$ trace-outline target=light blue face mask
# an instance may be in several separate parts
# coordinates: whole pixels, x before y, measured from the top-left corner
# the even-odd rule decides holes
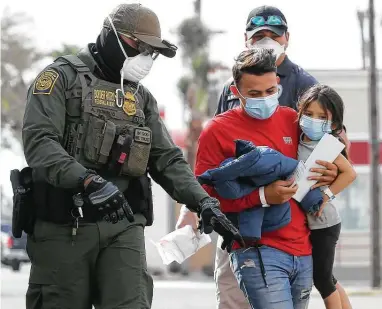
[[[305,115],[302,115],[302,116],[299,123],[302,130],[305,135],[311,140],[315,141],[319,140],[323,137],[325,133],[331,133],[332,131],[331,129],[332,123],[330,120],[326,120],[316,119],[309,117]]]
[[[277,92],[274,94],[266,97],[256,98],[249,98],[245,97],[240,94],[245,100],[246,102],[244,109],[248,115],[252,117],[257,119],[264,120],[270,118],[274,113],[276,109],[279,104],[278,98],[278,94]]]

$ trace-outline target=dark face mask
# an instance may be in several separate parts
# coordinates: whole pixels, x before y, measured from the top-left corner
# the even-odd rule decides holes
[[[97,39],[96,44],[96,48],[103,63],[99,63],[100,68],[103,73],[107,75],[112,75],[110,79],[117,82],[120,78],[120,71],[126,58],[125,57],[118,43],[117,37],[115,35],[113,31],[105,28],[103,28],[100,34]],[[139,51],[133,48],[121,39],[120,40],[126,53],[129,57],[133,57],[139,54]]]

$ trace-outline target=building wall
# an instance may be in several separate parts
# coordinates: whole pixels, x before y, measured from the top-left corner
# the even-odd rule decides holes
[[[308,70],[320,83],[329,85],[335,89],[340,94],[344,101],[345,105],[345,117],[344,122],[349,132],[355,134],[365,133],[369,132],[369,126],[370,120],[368,102],[369,91],[368,86],[368,74],[366,71],[356,70],[338,70],[334,71],[322,70]],[[382,71],[378,71],[378,77],[379,81],[378,85],[379,91],[378,97],[379,107],[379,121],[382,125]],[[382,126],[380,129],[382,133]]]

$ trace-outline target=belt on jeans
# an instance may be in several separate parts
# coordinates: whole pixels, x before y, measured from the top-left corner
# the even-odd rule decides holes
[[[267,273],[266,272],[263,261],[260,249],[259,249],[262,245],[255,244],[257,245],[252,245],[256,250],[258,254],[259,258],[260,266],[262,277],[264,281],[266,287],[268,288],[268,284],[266,278]]]
[[[246,248],[251,248],[251,247],[255,248],[258,254],[260,265],[261,273],[266,287],[268,288],[268,284],[266,278],[267,273],[266,272],[263,261],[260,249],[259,249],[262,245],[252,241],[250,242],[246,242]],[[231,252],[233,248],[234,241],[232,241],[227,247],[226,249],[228,253],[232,253]]]

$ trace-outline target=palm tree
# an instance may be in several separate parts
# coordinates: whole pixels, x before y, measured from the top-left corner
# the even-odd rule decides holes
[[[185,19],[178,28],[178,32],[180,43],[184,51],[182,56],[184,64],[190,68],[190,74],[182,77],[178,83],[178,88],[184,99],[185,108],[189,110],[190,118],[188,123],[187,152],[187,159],[193,170],[194,169],[196,150],[196,143],[202,129],[202,124],[206,117],[208,97],[208,80],[207,76],[210,65],[208,49],[208,44],[210,39],[211,33],[203,24],[198,16]]]
[[[55,59],[61,56],[69,55],[73,55],[78,53],[80,49],[78,46],[70,44],[66,44],[64,43],[60,49],[57,49],[52,51],[48,53],[48,56],[50,56],[54,59]]]
[[[26,80],[26,75],[37,62],[42,59],[43,55],[37,49],[29,37],[20,28],[30,25],[33,21],[23,13],[11,13],[8,8],[5,8],[1,22],[1,53],[2,57],[1,66],[1,101],[2,107],[1,120],[3,125],[10,124],[15,131],[20,131],[21,128],[27,89],[31,80]]]
[[[182,77],[178,82],[178,89],[182,96],[185,109],[189,111],[188,129],[186,146],[187,160],[193,170],[195,165],[197,142],[203,128],[203,123],[208,117],[212,117],[215,111],[215,107],[216,102],[209,101],[210,82],[208,78],[208,74],[215,69],[222,67],[220,63],[211,61],[209,57],[209,43],[212,35],[223,33],[220,31],[214,31],[206,27],[201,20],[201,0],[195,0],[195,16],[185,19],[179,26],[177,31],[181,47],[183,48],[182,58],[184,63],[189,69],[190,73]],[[207,265],[202,270],[208,275],[213,274],[213,270],[212,265]],[[180,271],[179,267],[175,267],[175,265],[171,265],[172,271]],[[184,268],[183,272],[188,272]],[[213,107],[208,105],[212,103]]]
[[[57,50],[46,52],[42,52],[34,45],[32,39],[21,29],[33,24],[33,20],[24,13],[19,12],[11,13],[8,8],[5,8],[1,22],[1,54],[2,58],[1,65],[1,120],[2,126],[6,124],[10,125],[17,138],[21,138],[21,130],[27,92],[28,88],[33,80],[27,79],[28,73],[38,65],[39,61],[47,57],[56,58],[61,55],[74,54],[80,49],[77,46],[68,44],[63,44],[62,48]]]

